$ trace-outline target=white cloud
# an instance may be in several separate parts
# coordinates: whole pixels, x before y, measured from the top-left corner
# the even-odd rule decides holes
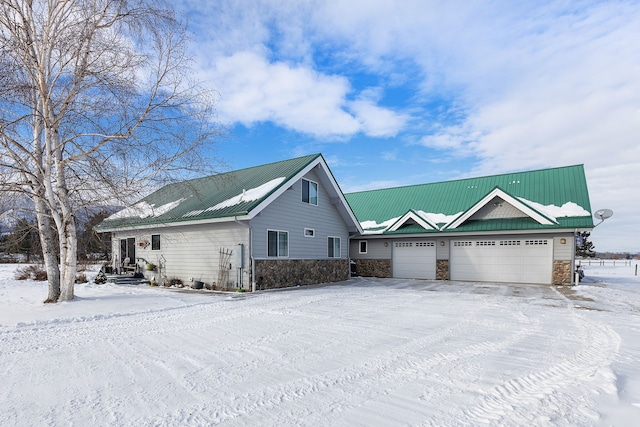
[[[391,110],[377,106],[371,101],[366,99],[362,99],[349,103],[349,108],[355,115],[361,126],[364,133],[373,137],[389,137],[396,136],[399,131],[403,129],[409,118],[407,115],[397,113]]]
[[[371,100],[362,98],[355,101],[348,101],[348,96],[352,90],[349,81],[344,77],[319,73],[308,67],[280,62],[270,63],[262,56],[251,51],[237,52],[230,56],[220,58],[213,63],[212,69],[206,72],[208,80],[217,83],[221,95],[219,106],[222,121],[239,122],[250,127],[253,123],[270,121],[289,129],[322,137],[331,136],[352,135],[360,132],[374,137],[395,135],[406,123],[408,116],[377,105]]]

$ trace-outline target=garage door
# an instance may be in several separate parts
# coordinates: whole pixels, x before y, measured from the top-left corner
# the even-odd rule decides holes
[[[436,273],[436,249],[434,241],[411,241],[409,242],[394,242],[393,253],[393,277],[402,278],[435,279]]]
[[[498,282],[551,284],[552,279],[553,239],[544,239],[482,240],[470,239],[466,240],[453,241],[451,247],[450,276],[452,280]]]

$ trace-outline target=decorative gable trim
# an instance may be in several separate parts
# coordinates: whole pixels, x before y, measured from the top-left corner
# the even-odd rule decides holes
[[[455,229],[463,224],[472,217],[472,216],[496,197],[498,197],[522,212],[540,224],[545,225],[556,225],[559,223],[553,218],[549,218],[520,200],[510,195],[498,187],[497,187],[489,193],[473,206],[453,221],[442,228],[445,229]]]
[[[410,210],[397,220],[387,231],[396,231],[406,224],[407,220],[412,220],[419,225],[425,229],[430,229],[439,230],[438,226],[429,220],[422,217],[413,210]]]

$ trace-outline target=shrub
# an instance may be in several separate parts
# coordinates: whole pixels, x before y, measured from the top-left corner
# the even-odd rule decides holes
[[[75,284],[76,283],[87,283],[88,281],[87,277],[85,273],[81,273],[76,276]]]
[[[25,280],[30,279],[38,281],[47,281],[47,273],[42,266],[34,265],[29,265],[17,269],[15,277],[18,280]]]
[[[94,280],[94,283],[99,284],[103,284],[107,282],[107,277],[103,270],[101,270],[96,276]]]

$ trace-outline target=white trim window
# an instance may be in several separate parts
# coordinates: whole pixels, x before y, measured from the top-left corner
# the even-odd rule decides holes
[[[155,235],[151,235],[151,250],[155,250],[154,251],[162,249],[161,248],[161,244],[160,235],[158,234],[153,234]]]
[[[341,256],[340,237],[328,237],[328,257],[331,258],[340,258]]]
[[[360,241],[359,240],[358,246],[359,244],[359,253],[362,254],[367,254],[368,250],[368,241],[364,240]]]
[[[304,228],[304,237],[315,237],[315,230],[311,228]]]
[[[267,230],[267,257],[289,257],[288,236],[288,231],[271,230]]]
[[[318,185],[316,182],[308,180],[303,178],[302,181],[302,202],[307,203],[311,205],[318,206]]]

